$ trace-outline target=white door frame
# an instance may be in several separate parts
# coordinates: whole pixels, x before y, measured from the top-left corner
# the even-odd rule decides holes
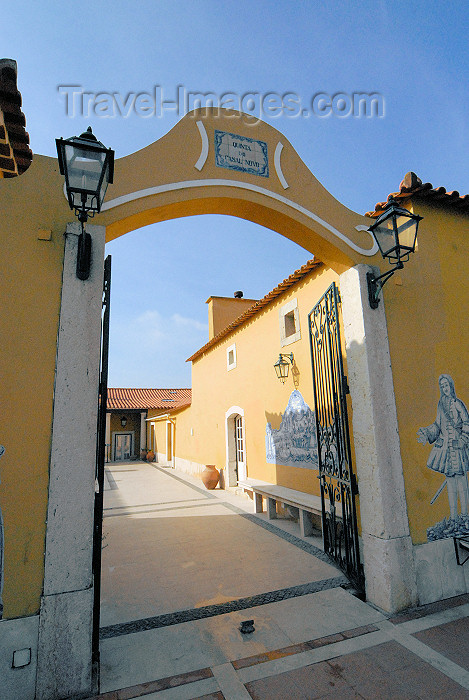
[[[115,453],[116,445],[116,437],[120,435],[130,435],[131,437],[130,456],[129,460],[133,459],[135,444],[135,431],[129,431],[124,430],[120,431],[113,431],[112,434],[111,457],[112,457],[111,461],[116,461],[116,451]],[[124,460],[118,460],[121,461],[126,461]]]
[[[169,418],[166,422],[166,460],[169,465],[174,468],[174,453],[175,455],[174,446],[174,441],[175,427],[173,422]]]
[[[246,436],[244,410],[238,406],[232,406],[225,412],[225,434],[226,452],[225,475],[224,482],[226,487],[232,486],[236,486],[237,482],[234,476],[234,470],[236,466],[236,453],[235,424],[235,417],[240,416],[242,420],[242,427],[244,442],[244,462],[238,464],[238,481],[246,480],[247,474],[247,470],[246,466],[247,462],[246,451]]]

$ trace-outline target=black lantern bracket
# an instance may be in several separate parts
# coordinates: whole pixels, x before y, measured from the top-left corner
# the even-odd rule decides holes
[[[367,280],[369,304],[372,309],[377,309],[380,301],[379,295],[384,285],[397,270],[403,269],[404,263],[408,261],[410,254],[415,251],[418,227],[422,217],[399,206],[398,202],[391,196],[388,201],[383,212],[369,228],[369,231],[373,236],[383,257],[392,265],[392,269],[376,277],[372,272],[367,272]]]
[[[381,290],[384,285],[395,273],[399,269],[403,269],[404,265],[402,262],[396,264],[394,268],[376,278],[372,272],[368,272],[366,276],[367,280],[369,304],[372,309],[377,309],[379,305],[379,295]]]
[[[91,268],[92,250],[92,239],[90,233],[85,230],[84,222],[81,222],[81,232],[78,237],[77,261],[76,270],[76,274],[79,279],[83,281],[89,278]]]

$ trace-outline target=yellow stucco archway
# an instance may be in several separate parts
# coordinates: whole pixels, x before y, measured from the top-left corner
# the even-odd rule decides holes
[[[332,197],[310,172],[291,145],[279,131],[262,122],[252,123],[252,118],[241,113],[224,110],[207,109],[189,113],[164,137],[144,149],[116,161],[115,181],[108,191],[107,200],[96,222],[106,226],[106,240],[110,241],[123,234],[145,225],[174,218],[209,213],[233,215],[259,224],[278,232],[306,249],[338,272],[358,262],[367,262],[376,252],[376,247],[369,233],[367,219],[349,210]]]
[[[239,112],[209,108],[189,113],[162,138],[141,150],[116,160],[114,183],[110,185],[102,211],[91,223],[106,226],[106,242],[110,241],[128,232],[149,224],[180,217],[204,214],[226,214],[249,220],[273,230],[297,243],[339,273],[358,263],[367,263],[376,255],[377,247],[368,230],[370,219],[348,209],[334,198],[316,179],[284,136],[270,125]],[[35,155],[31,168],[21,179],[20,187],[7,181],[3,188],[6,208],[16,219],[20,215],[26,225],[34,224],[34,230],[63,232],[71,216],[63,191],[63,178],[59,172],[57,158]]]

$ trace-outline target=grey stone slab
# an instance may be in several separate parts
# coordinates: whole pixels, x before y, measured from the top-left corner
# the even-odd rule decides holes
[[[231,698],[238,700],[252,700],[252,697],[239,679],[237,674],[231,664],[224,664],[214,668],[213,673],[224,696],[227,700]]]
[[[384,615],[341,588],[333,588],[299,598],[286,601],[280,605],[273,604],[266,607],[267,612],[281,629],[288,635],[292,642],[307,641],[357,627],[375,623],[385,619]]]
[[[41,604],[39,632],[39,645],[36,700],[49,700],[53,698],[68,698],[92,692],[92,668],[91,659],[93,588],[84,591],[68,592],[63,594],[44,597]]]
[[[221,664],[226,662],[225,656],[217,644],[212,641],[208,633],[194,622],[189,624],[141,632],[131,635],[103,640],[101,644],[101,692],[105,692],[207,667]]]
[[[442,539],[413,547],[417,577],[417,584],[420,604],[425,604],[459,595],[469,591],[469,563],[464,566],[457,566],[453,539]]]
[[[35,700],[35,689],[37,661],[39,615],[29,617],[0,621],[0,697],[4,700]],[[13,659],[15,651],[30,650],[30,663],[22,667],[13,668]]]
[[[212,693],[216,693],[219,689],[219,686],[215,677],[184,685],[145,695],[143,700],[193,700],[197,698],[201,698]],[[225,700],[230,700],[227,696]]]

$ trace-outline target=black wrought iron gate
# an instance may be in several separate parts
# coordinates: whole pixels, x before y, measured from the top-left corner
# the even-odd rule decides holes
[[[102,313],[101,347],[97,431],[96,472],[95,507],[94,512],[93,565],[94,594],[92,654],[95,672],[99,674],[99,638],[100,616],[101,570],[102,534],[103,510],[105,449],[106,415],[108,371],[109,341],[110,303],[111,275],[111,256],[107,256],[104,265],[104,273]]]
[[[344,374],[340,332],[339,312],[340,296],[337,286],[334,282],[309,314],[309,323],[317,435],[324,550],[344,572],[358,590],[364,591],[364,574],[360,560],[356,505],[358,490],[352,465],[346,395],[348,391],[347,379]]]

